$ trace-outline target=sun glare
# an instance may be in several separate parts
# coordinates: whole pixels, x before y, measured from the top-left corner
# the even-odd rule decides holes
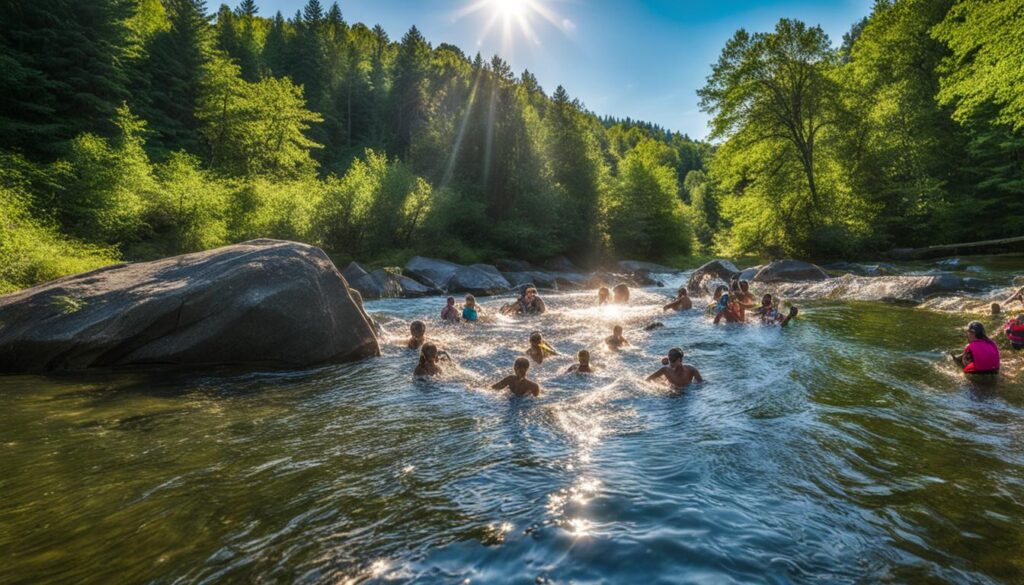
[[[474,0],[456,14],[456,20],[479,12],[485,16],[485,23],[480,36],[481,43],[496,27],[500,27],[503,41],[507,49],[511,46],[515,37],[521,37],[536,45],[541,44],[535,25],[546,23],[566,34],[573,26],[570,20],[559,17],[548,5],[552,0]]]

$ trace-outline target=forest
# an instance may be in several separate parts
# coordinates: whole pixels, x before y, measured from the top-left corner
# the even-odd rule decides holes
[[[416,253],[468,263],[510,257],[534,261],[564,255],[586,267],[620,257],[682,264],[695,254],[854,259],[901,247],[1024,235],[1024,2],[1020,0],[878,0],[870,14],[835,43],[817,26],[783,18],[771,31],[738,31],[726,44],[699,94],[701,108],[712,117],[708,143],[653,124],[594,113],[560,86],[546,91],[529,71],[516,74],[500,56],[468,55],[452,44],[432,44],[414,27],[395,40],[380,27],[347,22],[339,5],[310,0],[295,15],[263,15],[254,0],[212,10],[203,0],[38,0],[0,5],[0,293],[111,263],[164,257],[259,237],[290,239],[319,245],[337,259],[395,266]]]

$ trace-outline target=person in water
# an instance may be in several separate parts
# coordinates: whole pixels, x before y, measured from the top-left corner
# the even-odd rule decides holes
[[[1017,350],[1024,349],[1024,314],[1020,314],[1014,319],[1009,320],[1004,326],[1005,334],[1011,345],[1012,349]]]
[[[423,344],[421,348],[419,362],[414,371],[414,376],[418,377],[435,376],[441,374],[441,369],[439,365],[439,352],[436,346],[432,343],[427,342]]]
[[[738,307],[725,287],[723,286],[716,290],[717,303],[715,305],[713,310],[714,316],[713,323],[717,325],[723,318],[729,323],[743,322],[743,316]],[[725,292],[718,293],[725,288]]]
[[[798,313],[798,308],[794,306],[790,308],[788,314],[784,315],[779,311],[777,300],[774,299],[771,294],[765,294],[762,298],[762,305],[756,309],[753,314],[760,317],[762,324],[769,325],[779,324],[781,327],[785,327]]]
[[[538,364],[542,363],[545,357],[559,355],[553,348],[544,341],[540,332],[533,332],[529,337],[530,346],[525,353]]]
[[[462,313],[462,317],[465,321],[474,322],[478,320],[478,309],[474,295],[468,294],[465,298],[465,304]]]
[[[441,320],[447,322],[459,321],[459,312],[455,305],[455,301],[454,297],[448,297],[446,306],[441,310]]]
[[[966,333],[968,344],[960,355],[952,351],[951,356],[956,364],[963,369],[963,373],[980,374],[997,374],[1000,367],[1000,357],[999,350],[995,343],[987,337],[983,324],[977,321],[972,321],[967,325]]]
[[[598,305],[602,306],[608,303],[610,296],[610,290],[606,287],[600,287],[598,291]]]
[[[523,315],[538,314],[542,314],[546,311],[546,307],[543,301],[538,294],[536,288],[529,284],[523,291],[522,295],[518,300],[503,308],[502,312],[506,314],[519,314]]]
[[[618,351],[623,347],[631,345],[622,335],[623,331],[622,326],[616,325],[613,329],[613,334],[604,340],[610,351]]]
[[[613,302],[617,304],[627,304],[630,298],[630,291],[628,287],[625,283],[620,283],[614,286],[612,291],[613,297]]]
[[[410,332],[411,336],[407,343],[407,347],[410,349],[419,349],[423,344],[425,340],[426,326],[422,321],[417,320],[410,323]]]
[[[742,307],[747,310],[752,309],[756,306],[756,301],[754,296],[749,289],[749,282],[745,280],[740,280],[738,285],[739,287],[739,292],[737,300]]]
[[[587,373],[592,373],[593,370],[590,364],[590,355],[588,350],[580,350],[577,355],[577,363],[569,367],[566,373],[574,373],[578,374]]]
[[[656,381],[663,377],[667,379],[673,388],[681,389],[687,386],[693,382],[704,382],[699,372],[695,367],[683,364],[683,352],[681,348],[673,348],[669,350],[667,358],[662,360],[663,367],[648,377],[646,381]]]
[[[688,292],[685,286],[678,288],[677,297],[663,307],[663,311],[667,311],[672,310],[677,311],[688,310],[692,308],[692,302],[688,295]]]
[[[535,397],[540,396],[541,390],[538,384],[526,378],[530,363],[528,359],[520,357],[514,363],[514,374],[506,377],[492,386],[492,390],[501,390],[507,388],[516,396],[524,396],[531,395]]]

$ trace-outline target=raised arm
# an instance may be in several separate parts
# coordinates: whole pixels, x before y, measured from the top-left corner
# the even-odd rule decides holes
[[[491,386],[491,389],[496,390],[501,390],[506,388],[510,388],[515,380],[516,379],[514,375],[510,375],[498,382]]]

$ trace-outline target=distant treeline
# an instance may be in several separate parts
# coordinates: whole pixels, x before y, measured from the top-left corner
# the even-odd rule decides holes
[[[823,257],[861,255],[893,247],[1024,234],[1024,12],[1018,0],[880,0],[870,16],[854,26],[837,50],[819,28],[784,19],[771,33],[736,32],[699,95],[712,118],[717,149],[648,122],[595,116],[561,87],[547,93],[528,70],[516,76],[500,57],[469,56],[450,44],[430,45],[414,26],[396,43],[380,28],[347,23],[339,7],[311,0],[293,16],[264,17],[253,0],[210,14],[203,0],[37,0],[0,3],[0,290],[7,290],[121,259],[142,259],[199,250],[259,236],[312,242],[341,257],[396,264],[415,252],[469,262],[505,256],[536,260],[563,254],[584,265],[622,256],[670,262],[695,252]]]

